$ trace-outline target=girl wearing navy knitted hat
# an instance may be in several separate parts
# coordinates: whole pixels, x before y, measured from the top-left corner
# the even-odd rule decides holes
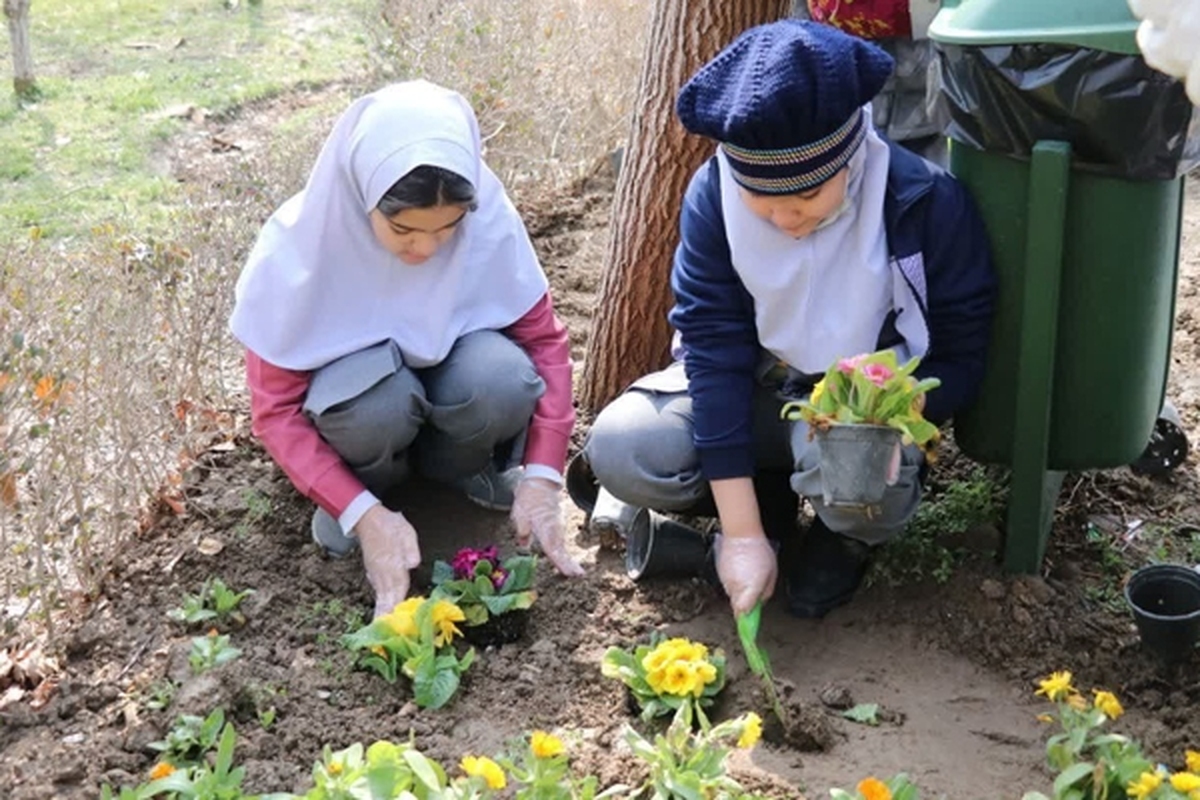
[[[422,80],[384,87],[355,101],[337,121],[303,190],[284,203],[265,224],[238,280],[231,329],[244,346],[254,432],[299,490],[317,503],[310,530],[317,544],[336,557],[360,546],[366,574],[376,594],[375,614],[388,613],[409,592],[410,572],[421,560],[417,532],[399,509],[383,505],[412,471],[460,487],[469,499],[488,508],[510,510],[520,545],[534,538],[562,574],[579,575],[583,571],[565,548],[560,503],[561,473],[574,420],[567,332],[554,314],[547,283],[520,218],[495,175],[482,160],[479,125],[467,101],[457,93]]]
[[[817,449],[804,423],[780,420],[781,401],[806,394],[829,366],[842,357],[890,348],[902,359],[921,356],[920,377],[938,377],[942,385],[928,395],[925,416],[940,424],[973,399],[983,375],[995,286],[985,229],[964,187],[938,167],[891,143],[872,128],[869,104],[892,72],[892,59],[878,47],[828,26],[791,19],[749,29],[692,77],[679,94],[676,113],[687,130],[718,141],[717,153],[695,173],[682,204],[681,237],[671,272],[676,361],[668,369],[642,378],[597,417],[583,454],[603,489],[625,503],[668,511],[715,513],[721,518],[715,570],[737,613],[771,596],[780,577],[789,609],[800,617],[819,617],[851,598],[865,572],[871,548],[901,533],[920,501],[923,458],[915,446],[892,455],[892,482],[880,507],[867,512],[823,505]],[[814,520],[802,534],[796,528],[800,498],[809,500]]]

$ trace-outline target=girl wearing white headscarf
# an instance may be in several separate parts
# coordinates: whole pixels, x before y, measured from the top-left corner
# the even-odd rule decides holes
[[[718,153],[695,173],[684,200],[671,283],[676,302],[670,318],[677,332],[676,364],[641,380],[598,415],[582,453],[603,490],[628,505],[719,516],[722,534],[715,555],[716,574],[738,614],[773,594],[777,571],[776,540],[789,611],[801,617],[819,617],[851,599],[864,574],[871,547],[898,535],[920,502],[922,457],[916,446],[891,454],[892,485],[872,513],[823,504],[818,452],[804,423],[780,420],[783,400],[808,395],[828,366],[843,358],[891,348],[901,361],[920,355],[919,376],[940,378],[941,386],[927,395],[925,417],[940,424],[971,400],[982,378],[996,284],[982,222],[963,186],[937,167],[887,140],[871,127],[871,103],[893,70],[892,58],[875,46],[823,24],[790,19],[749,29],[697,72],[681,91],[675,108],[686,129],[719,142]],[[808,501],[816,516],[802,538],[796,528],[800,498]]]
[[[303,190],[284,203],[266,223],[238,281],[231,330],[245,346],[254,431],[300,492],[317,502],[312,528],[314,541],[336,556],[361,546],[365,569],[376,594],[376,614],[387,613],[408,593],[410,571],[421,562],[416,532],[403,514],[380,503],[413,470],[460,487],[478,504],[511,511],[520,545],[534,538],[562,574],[583,572],[564,546],[559,494],[567,445],[574,419],[567,333],[553,312],[547,284],[525,229],[499,181],[482,160],[478,124],[467,102],[458,94],[422,80],[392,85],[356,100],[336,123]]]

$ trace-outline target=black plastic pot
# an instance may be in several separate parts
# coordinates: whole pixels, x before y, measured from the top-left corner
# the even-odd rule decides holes
[[[1143,646],[1165,664],[1175,664],[1189,657],[1200,638],[1200,572],[1180,565],[1157,564],[1142,568],[1131,577],[1125,588],[1125,597],[1132,610]]]
[[[600,487],[588,464],[580,453],[571,459],[567,467],[565,477],[566,488],[570,498],[580,509],[589,514],[594,510]]]
[[[693,528],[646,509],[639,509],[627,533],[625,556],[627,574],[635,581],[658,576],[702,577],[710,568],[711,538]]]

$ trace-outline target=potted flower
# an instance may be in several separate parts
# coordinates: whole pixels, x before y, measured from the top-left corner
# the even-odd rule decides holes
[[[500,561],[496,546],[481,548],[462,548],[450,562],[435,561],[432,578],[433,590],[430,596],[446,598],[462,609],[465,619],[464,638],[480,648],[516,641],[523,634],[528,620],[528,610],[537,598],[533,587],[537,558],[526,555],[516,555]]]
[[[702,709],[712,704],[725,685],[725,656],[721,650],[710,651],[705,645],[682,638],[671,638],[638,646],[631,652],[611,646],[602,657],[601,670],[604,676],[614,678],[625,684],[631,702],[640,710],[642,719],[648,721],[656,717],[677,712],[683,706],[689,706],[689,718],[706,725],[707,720]]]
[[[825,504],[832,506],[868,506],[879,502],[884,495],[898,445],[916,444],[931,453],[939,438],[938,428],[922,417],[925,393],[941,384],[936,378],[919,380],[912,376],[920,361],[915,357],[900,366],[892,349],[840,360],[830,367],[807,398],[787,403],[780,412],[783,418],[794,421],[801,420],[810,425],[810,435],[820,444],[820,463]]]

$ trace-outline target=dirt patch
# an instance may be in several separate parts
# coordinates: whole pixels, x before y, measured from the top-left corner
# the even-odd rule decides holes
[[[369,614],[372,600],[358,560],[327,561],[308,540],[309,507],[254,442],[244,439],[200,459],[185,478],[186,514],[166,517],[123,552],[119,565],[65,642],[66,669],[48,703],[35,711],[24,701],[0,709],[0,780],[13,800],[94,797],[101,782],[131,785],[143,781],[156,756],[148,744],[163,737],[176,716],[223,706],[238,729],[237,760],[247,767],[247,791],[303,791],[322,747],[414,736],[422,751],[450,766],[465,753],[500,753],[508,740],[535,727],[565,731],[577,769],[597,773],[603,784],[635,782],[644,771],[621,741],[622,726],[632,724],[621,685],[600,676],[600,655],[611,645],[632,646],[656,631],[693,637],[729,654],[729,687],[717,711],[729,716],[754,707],[767,716],[758,681],[746,668],[726,604],[712,589],[696,581],[631,583],[617,554],[586,536],[578,511],[571,519],[572,549],[589,571],[583,580],[563,581],[542,563],[538,575],[539,598],[520,641],[482,651],[452,703],[440,712],[416,709],[406,688],[355,668],[338,638]],[[931,797],[1012,797],[1049,785],[1042,767],[1045,732],[1031,682],[1054,669],[1072,668],[1081,687],[1117,691],[1129,711],[1119,728],[1141,738],[1154,758],[1177,765],[1184,745],[1200,744],[1198,658],[1177,673],[1165,674],[1141,652],[1129,616],[1112,595],[1126,570],[1167,541],[1177,553],[1200,533],[1200,489],[1194,458],[1173,474],[1151,480],[1120,470],[1069,477],[1043,575],[1015,578],[1001,574],[992,556],[998,536],[956,567],[947,584],[871,585],[849,606],[818,622],[794,620],[773,604],[764,615],[762,637],[801,733],[772,737],[734,762],[738,778],[752,789],[778,797],[823,796],[830,785],[850,786],[865,775],[907,771]],[[571,191],[522,206],[581,363],[607,236],[612,177],[601,170]],[[192,678],[186,662],[192,631],[168,619],[166,613],[213,576],[256,593],[245,602],[245,624],[227,631],[243,657],[201,678]],[[506,516],[475,509],[441,487],[420,483],[406,490],[405,512],[421,532],[426,566],[466,544],[511,543]],[[1191,185],[1171,389],[1194,441],[1200,433],[1200,372],[1196,368],[1197,282],[1200,278],[1200,190]],[[864,702],[879,705],[878,725],[853,722],[844,711]],[[935,484],[970,466],[951,453],[935,472]],[[151,707],[168,685],[177,687],[166,710]],[[428,586],[428,566],[416,578]]]

